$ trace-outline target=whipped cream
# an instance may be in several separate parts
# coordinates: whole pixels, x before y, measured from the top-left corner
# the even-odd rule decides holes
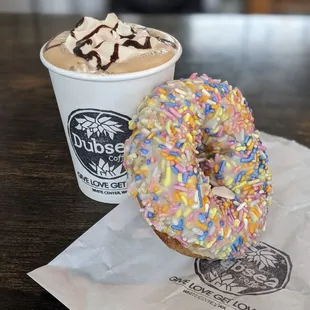
[[[69,52],[86,60],[89,67],[87,71],[107,70],[113,63],[122,63],[127,61],[132,58],[138,57],[151,52],[165,53],[168,49],[175,48],[174,43],[164,39],[152,36],[146,28],[140,25],[125,23],[121,22],[115,14],[110,13],[105,20],[101,21],[90,17],[84,17],[70,33],[64,43],[65,46]]]

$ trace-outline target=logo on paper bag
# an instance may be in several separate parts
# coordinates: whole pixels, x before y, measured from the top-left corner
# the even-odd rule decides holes
[[[275,292],[285,288],[290,279],[292,264],[288,255],[281,251],[264,243],[260,242],[255,245],[250,247],[245,257],[231,260],[226,260],[210,261],[198,258],[195,262],[195,269],[196,273],[204,283],[222,292],[237,295],[256,295],[267,294]]]
[[[127,174],[123,166],[124,143],[126,139],[130,137],[131,132],[128,128],[128,122],[131,117],[114,112],[95,109],[79,109],[74,111],[69,115],[68,122],[68,132],[71,142],[73,148],[77,157],[86,170],[93,175],[102,179],[115,179]]]

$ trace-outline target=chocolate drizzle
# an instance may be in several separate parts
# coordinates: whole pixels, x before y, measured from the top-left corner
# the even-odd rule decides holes
[[[50,39],[45,46],[44,51],[45,52],[51,49],[62,45],[64,41],[62,42],[51,45],[51,43],[58,37],[54,37]]]
[[[137,33],[137,32],[132,26],[130,27],[132,34],[128,35],[124,36],[126,35],[119,35],[121,39],[126,39],[124,38],[129,39],[134,39],[134,38]]]
[[[93,59],[93,57],[95,57],[97,61],[97,69],[100,70],[106,71],[111,65],[119,59],[119,44],[115,44],[114,49],[114,51],[110,58],[110,62],[105,65],[102,65],[102,61],[100,55],[95,51],[91,51],[86,54],[83,54],[82,50],[80,49],[85,45],[90,43],[88,42],[92,40],[90,38],[83,43],[78,46],[75,47],[73,51],[75,55],[84,59],[87,61],[89,61]],[[102,44],[103,42],[99,43]]]
[[[112,28],[110,32],[113,33],[113,31],[116,31],[119,25],[119,22],[117,22],[113,28]]]
[[[74,32],[75,29],[82,25],[85,19],[84,17],[75,25],[74,29],[71,30],[70,33],[71,36],[76,39]]]
[[[169,40],[159,37],[156,37],[157,40],[169,46],[170,46],[175,49],[177,48],[177,45],[173,42]]]
[[[105,71],[115,62],[119,59],[119,44],[115,44],[114,49],[114,51],[110,58],[110,62],[107,64],[103,66],[102,67],[101,62],[100,60],[100,66],[98,63],[97,67],[98,69],[98,67],[103,70]]]
[[[45,52],[51,49],[62,45],[63,43],[63,42],[56,44],[51,45],[51,43],[53,39],[51,39],[46,45],[44,49],[44,53]]]
[[[74,29],[78,28],[80,26],[84,23],[85,18],[83,16],[77,24],[76,24]]]
[[[152,48],[150,41],[151,37],[147,36],[146,39],[145,43],[143,45],[138,42],[130,39],[127,40],[121,45],[125,47],[129,47],[131,46],[137,49],[148,49]]]
[[[103,28],[107,28],[111,29],[111,27],[104,25],[100,25],[87,35],[81,39],[77,41],[76,45],[77,44],[79,44],[81,42],[90,38],[95,34],[99,32],[99,30]]]
[[[73,50],[73,53],[77,56],[89,61],[95,57],[97,61],[97,69],[105,71],[114,63],[119,59],[119,52],[120,44],[116,43],[114,45],[114,50],[112,55],[111,55],[109,63],[103,65],[102,60],[99,53],[95,51],[91,51],[86,54],[82,53],[82,47],[86,45],[91,45],[93,42],[91,38],[93,36],[101,30],[99,29],[106,28],[111,29],[111,35],[114,31],[116,32],[119,25],[118,21],[113,28],[109,26],[105,25],[101,25],[97,27],[92,31],[81,39],[76,42],[76,46]],[[138,32],[131,26],[130,28],[132,33],[128,35],[122,35],[118,34],[121,39],[128,39],[121,45],[124,47],[133,47],[137,49],[152,49],[151,41],[151,37],[149,36],[146,37],[144,44],[138,43],[140,42],[133,40]],[[176,45],[172,42],[168,40],[162,38],[156,37],[157,40],[170,46],[176,49]],[[85,21],[83,17],[77,24],[75,28],[70,33],[73,38],[75,38],[74,30],[78,27]],[[99,48],[105,41],[102,41],[93,48]]]
[[[105,41],[100,42],[98,45],[95,46],[96,49],[100,47]]]
[[[120,35],[120,38],[123,39],[127,38],[128,39],[133,39],[135,36],[135,34],[130,34],[132,35],[128,35],[126,36]]]
[[[110,28],[111,30],[111,27],[105,25],[101,25],[96,28],[93,31],[76,42],[76,47],[72,50],[75,55],[84,59],[89,62],[94,56],[97,60],[97,69],[100,70],[100,69],[105,70],[104,67],[108,67],[113,63],[111,62],[104,66],[102,66],[102,63],[100,55],[95,51],[91,51],[87,54],[83,54],[82,49],[83,46],[87,45],[91,45],[93,41],[90,38],[100,30],[100,29],[105,28]],[[104,41],[100,42],[95,48],[98,48]],[[115,61],[118,59],[118,52],[117,54],[117,58]],[[113,54],[111,57],[112,58]]]

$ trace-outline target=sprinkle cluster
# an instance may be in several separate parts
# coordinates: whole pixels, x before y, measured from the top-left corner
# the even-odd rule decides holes
[[[188,248],[194,253],[214,259],[225,259],[241,255],[256,239],[259,232],[265,228],[267,209],[271,202],[271,175],[267,165],[268,158],[259,136],[259,131],[255,129],[254,122],[249,105],[238,88],[233,88],[227,82],[211,79],[206,75],[198,76],[194,73],[190,78],[167,82],[157,87],[151,95],[146,97],[138,109],[138,113],[129,124],[134,134],[125,142],[125,156],[124,165],[128,173],[128,191],[131,196],[139,198],[143,206],[140,210],[147,222],[155,229],[177,239],[183,246]]]

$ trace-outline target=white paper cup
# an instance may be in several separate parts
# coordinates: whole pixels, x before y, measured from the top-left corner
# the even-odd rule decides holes
[[[174,57],[166,63],[152,69],[131,73],[112,75],[100,75],[81,73],[60,69],[47,62],[43,56],[44,45],[39,53],[43,65],[48,68],[62,120],[75,171],[79,187],[84,194],[90,198],[104,203],[119,203],[127,196],[126,173],[122,165],[123,159],[124,143],[131,133],[128,128],[128,122],[135,113],[137,107],[146,95],[150,93],[156,86],[174,77],[175,65],[182,53],[182,48],[179,42],[173,38],[178,48]]]

